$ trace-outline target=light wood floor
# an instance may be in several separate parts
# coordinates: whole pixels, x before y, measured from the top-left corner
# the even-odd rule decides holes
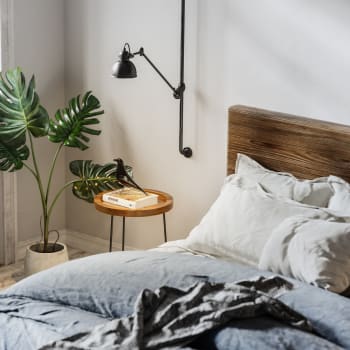
[[[13,264],[5,266],[0,266],[0,291],[5,289],[14,284],[20,280],[25,277],[24,274],[24,260],[21,260]],[[80,250],[68,247],[68,252],[70,260],[90,255],[90,254]]]

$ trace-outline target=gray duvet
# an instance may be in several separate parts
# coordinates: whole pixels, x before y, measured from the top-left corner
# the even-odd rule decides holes
[[[73,261],[27,278],[0,295],[0,349],[37,349],[55,341],[74,336],[76,340],[85,339],[97,329],[106,331],[109,326],[115,327],[123,321],[115,319],[134,320],[132,316],[135,305],[140,307],[140,299],[136,302],[141,290],[150,289],[146,293],[158,306],[156,297],[164,289],[156,290],[163,285],[177,297],[187,295],[183,290],[192,291],[208,290],[208,286],[220,287],[227,291],[228,286],[236,292],[244,292],[253,306],[250,310],[260,310],[251,314],[254,318],[234,317],[221,323],[221,327],[209,327],[196,338],[181,343],[192,349],[337,349],[341,347],[350,349],[350,299],[290,280],[294,287],[278,297],[279,301],[301,314],[310,321],[316,333],[309,332],[294,325],[306,325],[304,318],[290,311],[278,320],[278,314],[283,314],[283,308],[276,312],[263,312],[257,307],[262,299],[252,299],[252,295],[258,296],[256,288],[238,286],[232,283],[239,280],[255,278],[260,275],[271,276],[271,274],[231,263],[195,256],[149,252],[124,252],[98,255]],[[169,345],[163,336],[163,342],[153,343],[154,348],[165,348]],[[127,331],[127,337],[137,342],[129,348],[143,348]],[[93,348],[91,344],[85,343],[84,350]],[[116,345],[115,349],[128,349],[128,347]],[[113,341],[120,344],[122,338],[116,337]],[[217,310],[210,316],[219,316]],[[184,336],[185,328],[179,333]],[[103,348],[100,343],[95,349]],[[112,349],[109,343],[105,348]],[[152,343],[146,343],[149,349]]]

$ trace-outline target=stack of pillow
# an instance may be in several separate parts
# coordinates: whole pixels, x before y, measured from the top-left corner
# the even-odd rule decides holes
[[[340,177],[332,176],[310,180],[299,180],[290,174],[273,172],[265,168],[247,156],[239,154],[237,161],[237,174],[259,183],[270,193],[278,197],[283,197],[301,205],[301,203],[308,204],[304,212],[299,215],[292,215],[284,219],[274,228],[266,241],[259,259],[259,268],[286,275],[329,290],[340,293],[348,289],[350,284],[350,185]],[[310,213],[310,209],[314,208],[314,213]]]
[[[341,293],[350,287],[350,222],[350,185],[340,178],[332,176],[310,180],[299,180],[290,174],[270,171],[246,155],[238,154],[235,173],[227,178],[219,196],[207,213],[186,239],[181,241],[176,241],[176,245],[189,251],[232,260],[299,279],[334,292]]]

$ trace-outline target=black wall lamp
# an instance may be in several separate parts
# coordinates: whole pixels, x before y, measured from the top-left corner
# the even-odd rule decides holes
[[[129,44],[125,43],[123,50],[120,54],[117,62],[113,66],[112,75],[117,78],[137,78],[137,73],[136,68],[130,59],[137,55],[144,57],[146,60],[170,88],[173,92],[174,98],[179,100],[179,151],[184,157],[190,158],[193,153],[191,148],[187,147],[183,147],[183,121],[184,99],[185,84],[184,81],[184,44],[185,14],[185,0],[181,0],[181,31],[180,54],[180,80],[179,85],[175,88],[166,78],[144,52],[144,48],[142,47],[136,52],[132,53]]]

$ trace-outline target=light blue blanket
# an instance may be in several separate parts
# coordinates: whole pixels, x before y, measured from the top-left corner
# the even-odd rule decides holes
[[[164,285],[184,289],[200,281],[219,282],[231,282],[263,275],[268,277],[272,274],[235,264],[196,256],[149,252],[123,252],[102,254],[73,261],[35,275],[20,282],[0,295],[0,350],[26,350],[37,349],[47,343],[87,331],[97,325],[105,323],[113,319],[131,315],[137,297],[144,288],[154,290]],[[226,327],[211,331],[198,339],[191,347],[198,349],[335,349],[339,347],[350,349],[350,299],[291,280],[296,287],[278,298],[286,304],[309,319],[319,336],[299,330],[268,317],[233,321]]]

